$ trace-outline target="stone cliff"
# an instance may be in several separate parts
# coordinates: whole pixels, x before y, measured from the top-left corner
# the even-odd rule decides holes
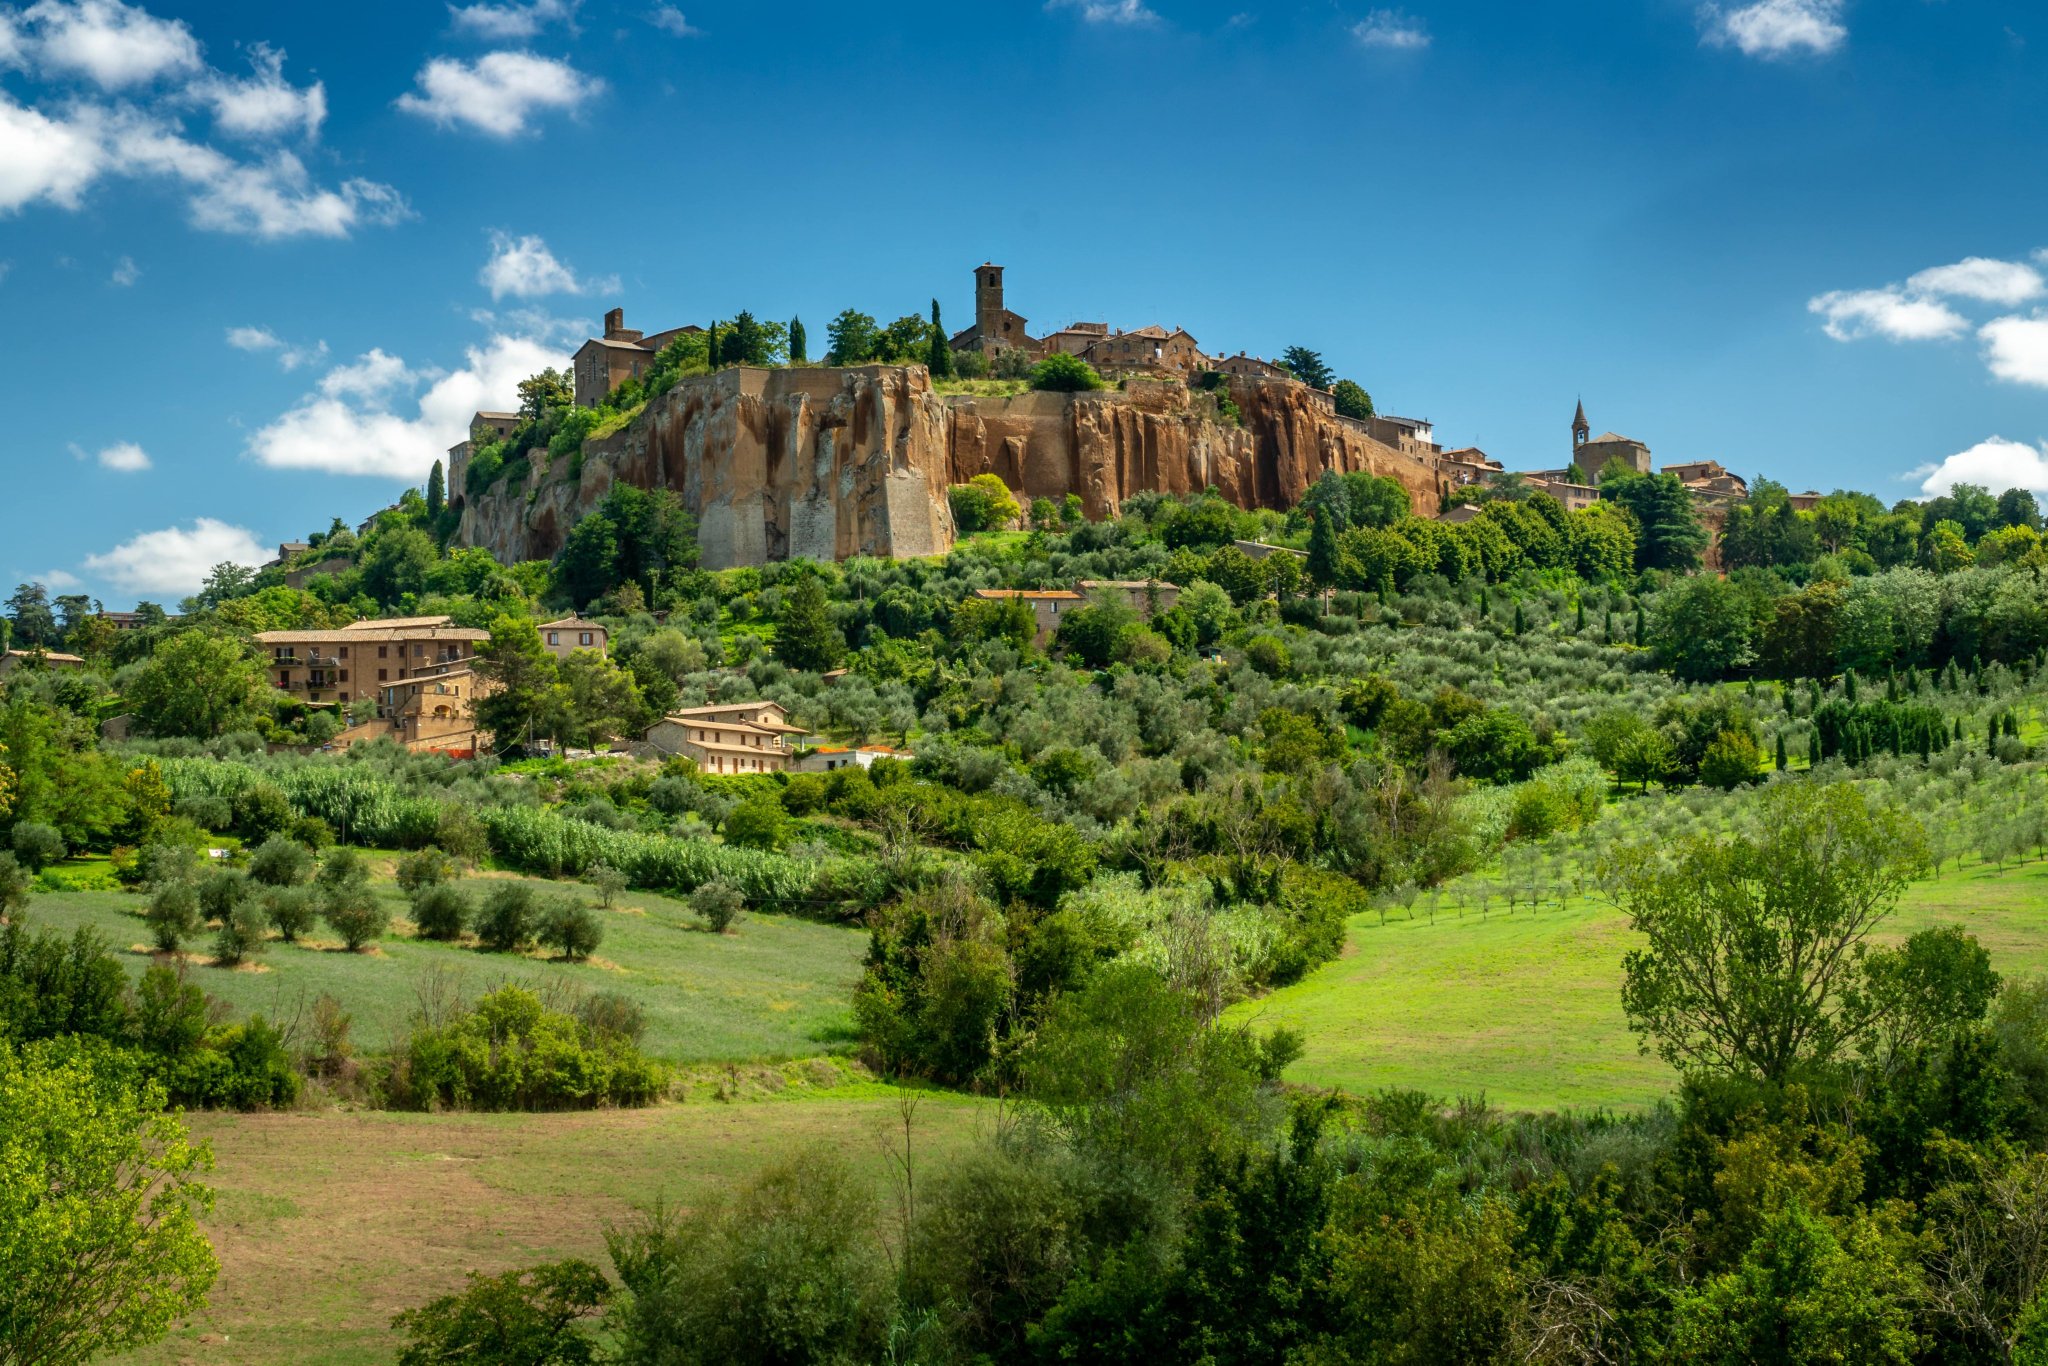
[[[794,557],[915,556],[943,553],[955,540],[946,487],[990,471],[1026,498],[1079,494],[1091,519],[1114,515],[1125,498],[1144,489],[1184,494],[1212,487],[1241,507],[1288,508],[1324,470],[1372,472],[1400,480],[1420,513],[1433,511],[1438,493],[1434,468],[1373,439],[1362,424],[1337,416],[1328,395],[1286,380],[1233,380],[1229,392],[1243,420],[1225,420],[1211,396],[1173,381],[1131,380],[1124,390],[1078,394],[1028,393],[1006,398],[936,395],[922,366],[730,370],[682,380],[618,433],[586,444],[578,479],[536,451],[523,483],[499,482],[479,497],[461,497],[461,543],[486,547],[502,561],[550,558],[569,530],[617,482],[674,489],[698,519],[705,567],[720,568]],[[450,469],[450,490],[464,489],[464,468]]]

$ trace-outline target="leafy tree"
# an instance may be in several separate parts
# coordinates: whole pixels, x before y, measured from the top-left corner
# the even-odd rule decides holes
[[[803,365],[808,362],[807,345],[807,336],[800,317],[792,317],[787,326],[789,360],[792,365]]]
[[[244,899],[231,906],[220,918],[220,923],[214,942],[214,956],[217,963],[224,966],[233,966],[262,953],[266,947],[266,932],[269,922],[262,907],[253,901]]]
[[[285,835],[273,835],[264,841],[251,856],[250,875],[257,882],[272,887],[296,887],[304,884],[312,872],[314,860],[312,851],[305,845]]]
[[[690,896],[690,908],[706,921],[707,926],[712,933],[726,934],[743,914],[745,905],[744,894],[730,882],[720,879],[714,879],[700,885]]]
[[[464,1290],[396,1315],[391,1326],[406,1339],[397,1356],[398,1366],[589,1366],[605,1359],[589,1325],[610,1296],[611,1288],[604,1275],[588,1262],[572,1259],[492,1276],[471,1272]]]
[[[1700,782],[1708,786],[1729,790],[1760,781],[1761,750],[1747,729],[1721,732],[1708,744],[1699,767]]]
[[[832,619],[824,587],[818,575],[807,573],[799,576],[786,592],[777,625],[775,647],[777,656],[791,669],[808,672],[824,672],[837,667],[845,652],[845,638]]]
[[[17,649],[55,648],[62,638],[55,615],[50,606],[47,591],[40,583],[25,583],[19,585],[8,601],[11,635]]]
[[[1623,1001],[1632,1029],[1679,1071],[1736,1073],[1781,1083],[1806,1065],[1828,1063],[1884,1022],[1863,981],[1868,937],[1890,913],[1904,887],[1926,864],[1925,840],[1918,824],[1898,811],[1872,807],[1854,786],[1788,783],[1767,789],[1756,830],[1721,840],[1693,835],[1666,852],[1634,847],[1614,856],[1604,870],[1612,893],[1648,944],[1625,955]]]
[[[549,368],[518,383],[519,414],[525,421],[534,422],[541,420],[552,410],[569,406],[574,402],[574,389],[572,377],[564,370]]]
[[[302,886],[272,886],[262,896],[262,905],[267,920],[286,943],[296,942],[312,928],[317,918],[317,906],[310,889]]]
[[[539,919],[537,937],[541,943],[556,950],[563,958],[578,962],[586,960],[596,951],[603,939],[603,927],[591,910],[573,897],[557,897],[545,908]]]
[[[252,725],[261,711],[268,685],[262,662],[243,641],[204,630],[184,630],[162,641],[127,690],[127,697],[140,724],[154,736],[208,739]]]
[[[778,800],[764,793],[751,796],[737,805],[724,821],[723,833],[728,842],[743,847],[762,849],[776,849],[786,842],[790,823],[786,810]]]
[[[1317,389],[1329,390],[1337,378],[1319,352],[1300,345],[1287,347],[1278,364],[1296,379]]]
[[[1336,410],[1340,416],[1361,420],[1369,419],[1376,415],[1371,395],[1353,380],[1339,379],[1331,388]]]
[[[177,953],[184,940],[198,933],[203,926],[196,887],[189,881],[177,880],[164,883],[153,894],[145,915],[157,948],[164,953]]]
[[[1107,384],[1093,367],[1079,357],[1061,351],[1045,357],[1030,370],[1029,383],[1034,390],[1058,392],[1082,392],[1103,389]]]
[[[533,889],[521,883],[504,883],[492,889],[486,896],[475,927],[478,938],[486,949],[495,952],[520,952],[531,944],[537,920],[537,911]]]
[[[342,939],[345,947],[352,952],[359,952],[387,931],[391,915],[376,894],[366,874],[323,885],[320,890],[321,915]]]
[[[446,478],[442,461],[437,458],[432,465],[428,481],[426,495],[426,505],[429,518],[438,521],[446,506]]]
[[[64,859],[68,850],[61,833],[53,827],[39,822],[28,821],[18,824],[14,829],[11,842],[14,855],[20,864],[31,872],[38,872]]]
[[[426,590],[428,577],[440,556],[436,542],[425,532],[413,526],[396,526],[377,530],[366,541],[359,565],[361,589],[381,605],[396,606],[407,593],[416,595]]]
[[[608,863],[600,861],[591,865],[584,874],[584,880],[597,893],[601,905],[608,909],[614,905],[618,897],[629,885],[627,875]]]
[[[457,884],[442,882],[423,887],[411,899],[411,917],[418,932],[426,938],[443,941],[459,940],[468,925],[471,913],[470,899]]]
[[[589,605],[618,585],[619,544],[617,526],[601,512],[593,512],[576,523],[565,540],[554,569],[556,583],[561,592],[578,608]]]
[[[1754,662],[1755,624],[1748,597],[1735,583],[1715,577],[1692,578],[1660,596],[1652,639],[1660,661],[1676,676],[1687,681],[1710,681],[1727,677]]]
[[[972,476],[966,484],[949,488],[949,500],[956,526],[963,535],[1006,527],[1016,520],[1020,512],[1015,496],[999,476],[990,472]]]
[[[478,675],[492,683],[492,689],[476,697],[474,708],[479,726],[492,735],[495,746],[501,750],[547,733],[549,716],[556,704],[557,677],[556,660],[543,648],[536,625],[528,617],[499,616],[491,625],[491,639],[479,648],[475,668]]]
[[[198,1180],[212,1165],[207,1148],[192,1145],[182,1124],[163,1113],[164,1093],[155,1083],[142,1083],[114,1052],[64,1041],[19,1050],[0,1040],[0,1361],[41,1366],[73,1366],[159,1341],[178,1319],[203,1307],[219,1266],[197,1220],[212,1208],[212,1191]]]
[[[875,319],[870,315],[849,308],[841,312],[828,326],[828,363],[837,366],[861,365],[875,356],[880,343],[880,332]]]
[[[1995,518],[1998,527],[2042,530],[2042,517],[2035,495],[2027,489],[2011,488],[1998,496]]]
[[[1629,512],[1637,527],[1637,568],[1687,571],[1697,568],[1708,537],[1699,520],[1690,493],[1674,475],[1644,475],[1625,470],[1616,471],[1611,464],[1600,485],[1602,499],[1618,503]]]

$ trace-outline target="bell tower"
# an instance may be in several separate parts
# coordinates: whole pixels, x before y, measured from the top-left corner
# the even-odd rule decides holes
[[[975,293],[975,312],[977,331],[985,343],[1001,339],[1003,332],[1003,316],[1005,312],[1003,276],[1003,267],[985,262],[976,272]]]
[[[1578,404],[1572,429],[1572,447],[1575,460],[1580,447],[1587,443],[1590,438],[1590,425],[1584,412],[1582,400]]]

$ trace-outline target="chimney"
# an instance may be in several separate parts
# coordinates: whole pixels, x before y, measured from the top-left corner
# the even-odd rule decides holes
[[[604,331],[606,339],[611,339],[624,329],[623,308],[613,308],[604,315]]]

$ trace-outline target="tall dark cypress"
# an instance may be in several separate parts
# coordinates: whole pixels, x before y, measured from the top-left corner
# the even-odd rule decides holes
[[[792,317],[788,327],[788,338],[789,358],[792,365],[801,365],[807,363],[807,339],[804,327],[799,317]]]

